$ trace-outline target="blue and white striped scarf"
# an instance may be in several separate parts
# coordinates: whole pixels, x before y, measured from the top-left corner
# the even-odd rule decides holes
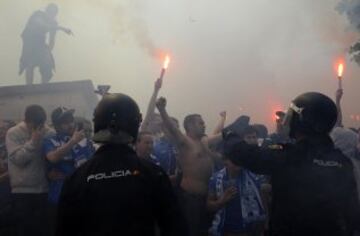
[[[242,218],[242,222],[238,222],[245,228],[249,224],[265,220],[266,217],[263,205],[261,199],[257,182],[258,177],[250,171],[243,169],[240,174],[237,188],[239,192],[239,200],[241,205],[242,213],[241,211]],[[216,213],[213,221],[212,226],[209,231],[214,236],[221,236],[222,234],[225,218],[225,212],[226,206]],[[216,197],[219,198],[224,194],[224,183],[229,178],[225,167],[223,169],[214,174],[215,182],[216,193]]]

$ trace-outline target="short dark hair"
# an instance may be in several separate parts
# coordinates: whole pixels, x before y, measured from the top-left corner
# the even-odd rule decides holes
[[[153,133],[148,131],[141,131],[140,133],[139,131],[137,138],[137,142],[140,142],[142,137],[146,135],[150,135],[153,136]]]
[[[183,125],[186,132],[187,131],[189,130],[189,126],[192,124],[193,124],[196,119],[197,118],[201,118],[201,115],[197,114],[189,114],[191,115],[187,115],[184,119]]]
[[[31,105],[27,107],[26,106],[25,115],[25,122],[34,124],[35,126],[44,124],[46,120],[47,116],[45,111],[44,108],[39,105],[34,104],[36,105]]]

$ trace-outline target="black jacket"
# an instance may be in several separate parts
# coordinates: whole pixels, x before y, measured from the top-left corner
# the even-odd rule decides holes
[[[107,145],[103,146],[95,153],[94,157],[82,166],[69,178],[65,182],[61,195],[58,211],[58,217],[57,236],[85,235],[95,235],[104,236],[111,235],[138,236],[150,236],[155,235],[155,228],[160,231],[161,235],[186,235],[186,227],[170,182],[168,177],[160,168],[148,161],[139,159],[130,147],[122,145]]]
[[[272,182],[272,211],[270,221],[271,236],[332,236],[351,235],[352,231],[360,226],[359,203],[357,197],[355,181],[351,161],[335,148],[330,138],[326,136],[317,138],[306,139],[298,143],[272,147],[272,149],[262,149],[242,143],[234,144],[229,154],[234,161],[256,173],[270,175]]]

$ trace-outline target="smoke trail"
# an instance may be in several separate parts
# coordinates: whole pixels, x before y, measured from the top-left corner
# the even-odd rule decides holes
[[[130,30],[131,30],[134,37],[137,41],[138,45],[142,48],[146,50],[149,55],[153,57],[158,57],[160,51],[155,45],[150,36],[147,28],[143,21],[140,19],[132,19],[129,26]]]
[[[346,15],[347,18],[352,27],[355,31],[360,32],[360,0],[343,0],[338,4],[337,9],[337,11],[341,14]],[[350,47],[349,52],[351,55],[353,60],[359,65],[360,65],[360,41],[358,41]]]
[[[153,57],[158,58],[160,51],[151,37],[147,26],[143,18],[142,18],[137,10],[130,6],[119,5],[113,10],[112,17],[112,30],[113,36],[116,41],[120,38],[122,38],[126,35],[130,35],[134,39],[138,46],[146,52],[149,56]]]
[[[142,49],[150,56],[156,58],[158,57],[160,51],[151,37],[149,32],[148,27],[145,21],[141,16],[141,14],[138,9],[129,5],[122,5],[114,3],[104,7],[106,11],[112,11],[112,21],[111,19],[113,37],[116,39],[121,38],[128,34],[132,37],[138,46]],[[97,1],[96,4],[102,4]],[[92,2],[94,5],[95,3],[93,0]]]

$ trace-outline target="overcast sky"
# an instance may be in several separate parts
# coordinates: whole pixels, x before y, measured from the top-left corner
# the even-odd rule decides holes
[[[360,99],[360,68],[349,60],[346,54],[347,48],[358,38],[358,34],[351,31],[346,19],[335,11],[338,0],[303,0],[299,1],[279,0],[105,0],[53,0],[59,7],[58,24],[71,28],[76,36],[71,37],[59,32],[54,52],[57,71],[52,82],[91,79],[96,84],[110,84],[113,92],[126,93],[136,98],[144,114],[148,100],[151,95],[154,81],[159,75],[162,61],[157,52],[164,53],[169,52],[172,60],[165,76],[161,94],[168,99],[168,112],[181,120],[185,115],[191,113],[201,113],[208,124],[209,132],[213,128],[222,110],[228,111],[229,122],[242,113],[250,115],[253,123],[264,123],[273,130],[272,119],[275,109],[285,109],[292,99],[301,93],[309,91],[319,91],[333,97],[338,86],[334,69],[336,61],[343,57],[347,62],[344,80],[344,120],[346,125],[360,126],[360,122],[351,121],[350,114],[360,114],[360,107],[357,103]],[[22,44],[20,36],[27,20],[33,11],[44,8],[51,1],[41,0],[0,0],[0,85],[24,84],[25,79],[17,75],[19,60]],[[36,74],[37,83],[40,77]]]

